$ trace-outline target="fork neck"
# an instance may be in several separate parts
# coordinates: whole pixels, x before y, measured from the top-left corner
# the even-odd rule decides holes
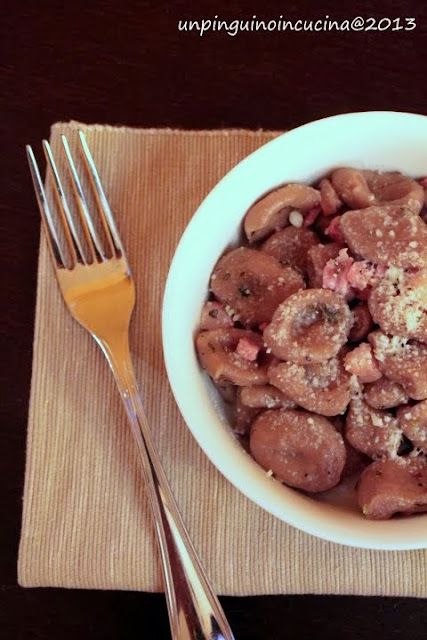
[[[126,400],[137,391],[137,384],[131,358],[129,344],[128,329],[126,328],[121,331],[116,332],[113,336],[109,336],[107,340],[94,336],[107,359],[110,367],[114,375],[117,385],[122,396],[125,395]]]

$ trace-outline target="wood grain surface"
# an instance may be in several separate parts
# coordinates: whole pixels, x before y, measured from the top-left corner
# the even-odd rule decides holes
[[[188,128],[240,127],[274,129],[290,128],[320,117],[358,110],[399,110],[427,114],[426,67],[427,27],[426,8],[419,2],[386,0],[380,4],[364,0],[342,3],[330,0],[317,7],[306,0],[295,2],[183,2],[105,1],[39,2],[5,0],[0,4],[0,114],[1,166],[0,175],[2,310],[1,337],[2,343],[0,449],[2,480],[0,487],[1,516],[0,539],[0,636],[6,640],[97,638],[169,638],[166,610],[162,596],[138,593],[19,589],[16,583],[16,555],[20,528],[27,414],[30,383],[39,221],[24,154],[24,143],[39,144],[53,122],[68,119],[145,127],[166,126]],[[237,638],[263,640],[287,638],[405,639],[422,640],[427,626],[425,602],[413,599],[326,597],[308,595],[222,599]],[[252,20],[254,15],[263,20],[324,20],[326,15],[340,22],[354,18],[395,19],[415,18],[416,27],[409,31],[258,31],[229,34],[225,31],[179,31],[179,20]]]

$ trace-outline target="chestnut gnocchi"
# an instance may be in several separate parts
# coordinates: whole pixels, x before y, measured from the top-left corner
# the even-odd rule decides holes
[[[245,241],[220,257],[211,275],[208,298],[201,312],[201,321],[195,340],[199,361],[233,411],[235,432],[256,462],[279,481],[298,490],[313,494],[331,489],[349,475],[358,480],[355,489],[360,508],[368,519],[385,519],[399,513],[412,514],[427,510],[427,196],[427,178],[415,179],[398,173],[339,167],[313,185],[286,183],[262,197],[248,209],[242,224]]]

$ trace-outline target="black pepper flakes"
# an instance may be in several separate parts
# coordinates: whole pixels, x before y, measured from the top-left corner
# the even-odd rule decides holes
[[[238,290],[243,297],[247,297],[251,295],[251,293],[249,289],[243,285],[241,285]]]
[[[321,305],[321,312],[325,320],[333,324],[338,323],[339,319],[339,316],[338,309],[332,305],[324,304],[325,305]]]

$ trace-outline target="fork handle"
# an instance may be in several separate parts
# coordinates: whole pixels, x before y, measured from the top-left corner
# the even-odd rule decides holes
[[[219,602],[211,586],[194,548],[184,524],[155,447],[139,393],[131,361],[127,332],[114,344],[98,341],[112,369],[138,448],[151,507],[160,551],[171,631],[172,640],[235,640]]]

